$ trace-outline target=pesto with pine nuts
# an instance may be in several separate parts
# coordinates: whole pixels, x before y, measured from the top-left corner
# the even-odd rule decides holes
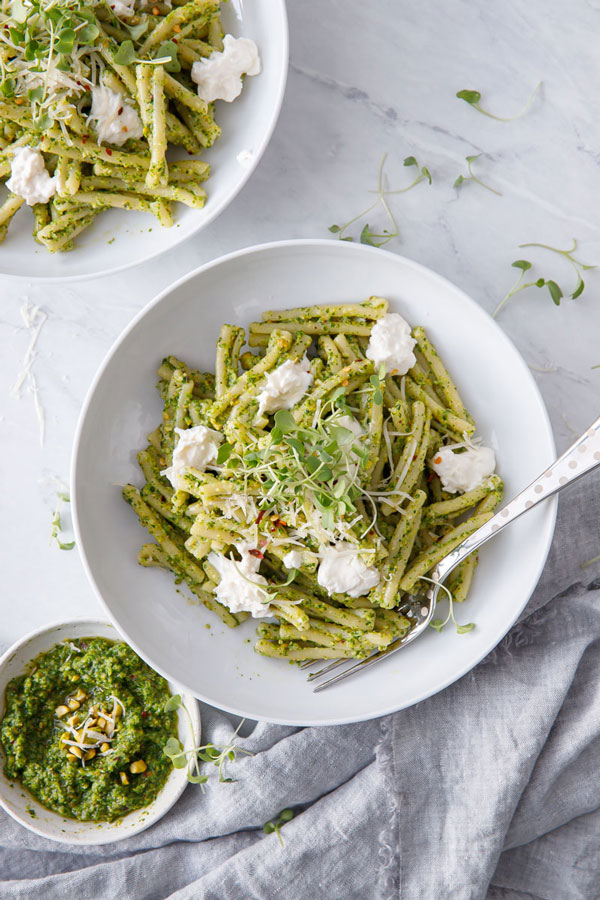
[[[64,641],[34,659],[26,673],[13,679],[6,688],[5,711],[0,727],[0,740],[5,756],[5,776],[22,784],[43,806],[63,816],[83,821],[112,821],[151,803],[163,787],[172,769],[172,762],[161,752],[168,738],[178,735],[176,713],[164,713],[164,706],[170,695],[167,682],[143,662],[126,643],[91,637]]]

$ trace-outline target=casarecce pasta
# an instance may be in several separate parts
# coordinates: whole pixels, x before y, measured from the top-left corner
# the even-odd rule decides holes
[[[8,182],[9,193],[0,206],[0,242],[5,238],[11,219],[26,201],[33,209],[33,237],[51,252],[70,250],[76,237],[104,210],[115,208],[152,213],[165,228],[173,225],[173,205],[177,202],[198,210],[205,205],[209,164],[196,157],[217,140],[221,131],[214,118],[214,103],[201,99],[192,78],[194,66],[223,50],[223,32],[220,19],[220,0],[99,0],[86,4],[79,0],[1,0],[0,5],[0,181]],[[177,147],[180,156],[186,153],[197,158],[168,159],[168,149]],[[27,159],[15,177],[15,162],[25,155]]]
[[[492,452],[473,443],[475,427],[457,389],[424,329],[418,326],[406,333],[407,371],[402,373],[376,359],[374,329],[384,329],[398,315],[389,315],[387,300],[375,297],[359,303],[314,306],[263,312],[262,321],[251,323],[247,333],[237,325],[224,324],[217,342],[215,372],[201,372],[170,355],[158,367],[158,388],[164,404],[162,422],[137,456],[146,483],[140,490],[128,484],[123,493],[155,541],[141,547],[139,563],[171,570],[206,606],[233,628],[251,613],[259,619],[256,649],[261,654],[296,661],[325,658],[364,657],[408,632],[415,622],[412,613],[431,571],[441,558],[490,517],[504,490]],[[455,570],[448,584],[457,602],[467,598],[477,561],[474,553]]]

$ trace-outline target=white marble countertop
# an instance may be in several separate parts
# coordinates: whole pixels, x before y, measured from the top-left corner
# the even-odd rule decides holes
[[[387,248],[417,260],[451,279],[491,312],[518,275],[511,262],[526,255],[535,265],[533,272],[573,289],[576,279],[567,261],[542,250],[519,250],[518,243],[534,241],[566,247],[577,237],[581,260],[600,263],[600,101],[598,91],[597,35],[600,28],[600,0],[573,0],[568,4],[513,0],[494,5],[484,0],[382,0],[370,5],[354,0],[306,0],[290,3],[291,63],[286,100],[272,143],[248,185],[216,223],[165,258],[123,274],[65,286],[5,278],[1,280],[0,430],[3,453],[0,475],[4,534],[0,547],[3,582],[0,622],[0,644],[6,645],[44,622],[100,612],[75,551],[63,552],[49,543],[50,523],[56,503],[56,479],[68,480],[72,439],[82,401],[98,365],[121,330],[160,289],[207,260],[246,245],[285,238],[329,236],[328,226],[351,218],[368,205],[381,157],[386,152],[390,187],[406,185],[411,178],[402,160],[411,154],[431,170],[434,185],[420,184],[410,193],[389,197],[401,234]],[[545,289],[524,292],[505,308],[498,320],[531,366],[549,409],[559,449],[597,416],[600,354],[600,272],[589,272],[584,296],[555,307]],[[11,391],[32,338],[20,315],[24,302],[40,306],[46,314],[31,367],[47,422],[41,447],[33,397],[26,385],[19,400]],[[544,84],[526,117],[504,124],[484,117],[454,97],[463,87],[481,90],[486,106],[502,116],[518,112],[539,80]],[[470,182],[454,190],[455,176],[466,171],[465,156],[479,154],[476,170],[502,197]],[[380,212],[370,225],[386,227]],[[63,519],[68,537],[68,506]]]

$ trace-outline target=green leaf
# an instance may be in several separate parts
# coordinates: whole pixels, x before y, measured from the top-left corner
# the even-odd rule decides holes
[[[453,185],[456,188],[463,184],[465,178],[461,175],[459,175],[456,179]]]
[[[126,26],[127,27],[132,39],[135,41],[137,40],[148,30],[149,20],[146,18],[145,20],[136,25]]]
[[[202,784],[208,782],[208,776],[202,775],[197,775],[189,773],[187,777],[189,783],[196,784]]]
[[[471,164],[477,160],[481,155],[482,154],[478,154],[474,155],[468,156],[466,158],[467,163]]]
[[[281,813],[279,817],[279,821],[284,823],[289,821],[294,818],[294,813],[292,809],[284,809]]]
[[[305,452],[303,444],[298,440],[294,438],[287,436],[286,438],[286,442],[298,455],[302,459],[304,456]]]
[[[560,301],[563,296],[562,290],[556,282],[549,280],[547,284],[548,289],[553,301],[557,306],[560,305]]]
[[[571,299],[577,299],[583,292],[585,288],[585,283],[579,275],[578,283],[574,291],[571,295]]]
[[[331,425],[328,430],[331,436],[340,447],[343,447],[350,443],[354,440],[354,435],[351,430],[339,425]]]
[[[11,78],[6,78],[0,85],[0,92],[4,97],[9,98],[13,96],[15,91],[16,85],[16,80]]]
[[[171,763],[175,769],[184,769],[187,765],[187,759],[184,754],[172,757],[171,758]]]
[[[430,622],[431,627],[441,633],[445,623],[440,619],[435,619]]]
[[[27,97],[30,102],[41,102],[44,95],[44,88],[40,86],[32,89],[29,89],[27,93]]]
[[[50,128],[52,124],[52,119],[47,115],[43,114],[36,118],[33,122],[35,130],[40,133]]]
[[[11,18],[19,23],[24,23],[27,19],[30,12],[21,0],[12,0],[10,7]]]
[[[432,184],[432,177],[430,172],[428,168],[426,167],[422,167],[421,172],[423,176],[427,179],[430,185]]]
[[[415,157],[413,156],[409,156],[404,159],[403,164],[405,167],[412,166],[418,167],[418,163]]]
[[[340,232],[342,230],[340,226],[333,224],[335,225],[330,226],[328,229],[330,232],[335,234]]]
[[[227,461],[233,451],[233,447],[229,443],[225,442],[220,445],[217,455],[216,461],[218,465],[221,465]]]
[[[360,235],[360,243],[368,245],[375,247],[381,247],[381,242],[377,242],[375,239],[381,236],[376,234],[371,231],[368,222],[363,228]]]
[[[511,266],[519,269],[523,271],[523,272],[527,271],[532,268],[532,264],[526,260],[517,260],[510,264]]]
[[[297,430],[297,425],[293,416],[289,410],[278,410],[275,414],[274,418],[275,424],[282,432],[284,434]]]
[[[481,95],[480,91],[464,89],[457,92],[456,97],[466,102],[471,105],[475,105],[479,103],[481,99]]]
[[[67,543],[61,542],[57,537],[57,542],[60,550],[66,550],[64,551],[72,550],[75,546],[75,541],[72,541]]]
[[[263,826],[263,830],[265,834],[270,834],[274,832],[275,830],[275,826],[273,822],[268,822]]]
[[[89,22],[78,31],[78,42],[85,45],[89,45],[94,43],[99,34],[99,29],[95,22]]]
[[[117,51],[114,56],[114,61],[119,65],[127,66],[131,64],[135,58],[135,52],[132,40],[128,40],[121,43]]]
[[[170,697],[166,702],[163,708],[164,713],[169,713],[179,708],[182,704],[181,695],[175,694]]]
[[[343,237],[339,238],[343,241],[352,242],[354,241],[354,238],[350,236],[348,237]]]
[[[547,281],[543,278],[539,278],[535,283],[535,287],[541,288],[545,286]]]
[[[456,630],[458,634],[463,634],[467,633],[471,631],[475,628],[475,623],[469,623],[464,625],[457,625]]]
[[[77,35],[73,28],[64,28],[61,32],[55,48],[57,53],[62,54],[68,54],[72,52]]]
[[[170,758],[178,755],[182,753],[183,748],[181,742],[177,738],[173,737],[169,737],[167,741],[164,746],[162,751],[164,755]]]
[[[165,71],[170,72],[181,72],[181,66],[178,57],[178,49],[176,44],[173,41],[169,40],[162,43],[159,47],[155,55],[155,58],[159,58],[170,57],[170,61],[164,64]]]

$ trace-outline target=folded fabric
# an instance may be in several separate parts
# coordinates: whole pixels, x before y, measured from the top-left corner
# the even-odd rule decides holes
[[[414,900],[598,900],[600,890],[600,565],[580,566],[600,553],[600,479],[589,479],[574,488],[561,503],[555,540],[544,575],[523,617],[488,658],[458,682],[429,700],[383,719],[348,726],[298,729],[261,723],[239,744],[255,755],[238,757],[231,765],[232,784],[220,784],[212,774],[205,793],[191,785],[173,810],[158,825],[127,841],[99,848],[78,848],[39,839],[0,813],[0,897],[13,900],[268,900],[272,898],[344,900],[399,897]],[[234,730],[229,716],[203,706],[203,738],[222,746]],[[281,829],[282,848],[276,834],[265,835],[262,826],[290,806],[296,816]]]

